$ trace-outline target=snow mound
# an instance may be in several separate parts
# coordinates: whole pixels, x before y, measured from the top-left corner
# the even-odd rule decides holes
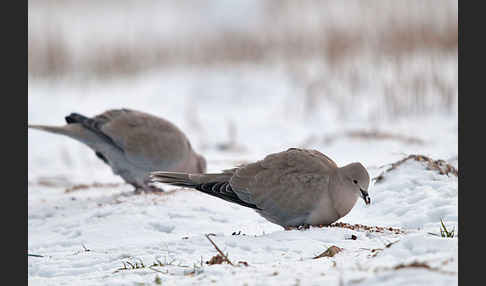
[[[449,226],[457,228],[458,216],[458,177],[453,174],[441,174],[442,171],[430,167],[430,161],[424,160],[418,161],[409,156],[407,160],[400,160],[385,172],[374,178],[374,184],[370,187],[369,191],[372,202],[370,206],[366,207],[358,203],[348,216],[342,219],[350,223],[373,224],[389,227],[395,227],[412,230],[422,229],[437,233],[439,229],[439,223],[441,219]]]

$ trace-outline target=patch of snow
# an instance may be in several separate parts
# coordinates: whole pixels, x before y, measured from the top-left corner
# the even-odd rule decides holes
[[[87,147],[66,137],[28,130],[29,181],[28,196],[28,252],[44,257],[28,256],[28,280],[33,285],[153,285],[157,276],[166,285],[236,284],[245,285],[440,285],[457,284],[458,238],[440,238],[440,218],[449,230],[458,228],[458,183],[456,177],[441,175],[419,162],[408,161],[384,175],[384,179],[372,185],[369,190],[372,203],[367,207],[360,199],[349,214],[339,221],[345,223],[400,228],[404,233],[363,231],[332,227],[285,231],[280,226],[270,223],[251,210],[195,191],[165,186],[166,193],[135,195],[131,186],[125,184]],[[358,160],[368,168],[371,177],[376,177],[392,163],[411,154],[420,154],[457,163],[457,116],[441,112],[380,121],[369,120],[371,114],[383,106],[360,110],[350,117],[342,119],[338,116],[341,103],[324,96],[317,105],[313,116],[307,117],[298,88],[289,83],[287,76],[278,70],[247,69],[230,72],[225,70],[156,72],[139,78],[78,85],[72,82],[52,83],[29,79],[28,123],[61,125],[66,114],[77,112],[91,116],[110,108],[125,107],[143,110],[169,119],[184,130],[197,150],[207,157],[209,172],[216,172],[242,163],[262,159],[264,155],[299,146],[307,141],[307,148],[315,148],[333,158],[339,166]],[[392,139],[385,140],[341,137],[327,144],[323,137],[343,131],[377,129],[385,132],[413,136],[422,140],[424,144],[414,144]],[[227,264],[205,265],[217,252],[205,236],[211,232],[211,238],[233,263],[244,261],[249,264],[235,267]],[[230,142],[229,121],[235,125],[237,142],[244,148],[224,151],[218,148],[218,144]],[[371,81],[369,89],[355,106],[378,99],[372,94],[381,92]],[[344,250],[331,258],[312,259],[334,244]],[[66,192],[73,184],[120,183],[112,187],[92,187]],[[142,269],[120,270],[128,262],[145,264]],[[425,263],[432,268],[416,267],[392,268],[416,262]],[[158,261],[171,264],[163,267],[147,267]]]

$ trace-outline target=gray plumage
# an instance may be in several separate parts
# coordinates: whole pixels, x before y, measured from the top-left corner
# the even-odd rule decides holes
[[[216,197],[251,208],[270,221],[286,228],[304,225],[329,225],[347,214],[353,207],[360,195],[368,205],[370,200],[367,192],[370,180],[367,170],[359,163],[353,163],[340,168],[327,156],[315,150],[311,150],[291,148],[285,151],[268,155],[262,160],[224,171],[219,174],[196,174],[165,172],[154,172],[150,175],[152,181],[193,188]]]
[[[63,126],[27,125],[31,128],[68,136],[85,144],[95,151],[96,156],[111,167],[114,173],[120,176],[128,183],[134,186],[137,190],[154,191],[154,187],[148,184],[148,176],[151,171],[161,170],[178,172],[201,173],[206,172],[206,162],[204,158],[193,150],[188,139],[182,131],[173,124],[166,120],[143,112],[126,109],[109,110],[92,118],[75,113],[65,117],[67,124]]]

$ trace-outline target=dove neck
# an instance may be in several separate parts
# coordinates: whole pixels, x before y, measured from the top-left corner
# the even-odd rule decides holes
[[[335,176],[331,176],[330,185],[330,189],[334,200],[334,206],[340,217],[342,217],[349,213],[355,204],[359,196],[359,195],[353,188],[349,183],[349,179],[343,172],[343,168],[336,169]]]

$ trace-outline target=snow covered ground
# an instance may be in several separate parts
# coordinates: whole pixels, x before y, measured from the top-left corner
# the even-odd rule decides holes
[[[370,187],[371,205],[367,206],[361,201],[339,222],[401,229],[400,234],[394,231],[372,232],[361,229],[329,227],[287,231],[265,220],[249,209],[189,190],[166,186],[167,193],[137,195],[84,145],[66,137],[28,130],[29,181],[28,198],[28,252],[42,257],[28,256],[28,278],[31,285],[279,285],[456,285],[458,280],[458,238],[444,238],[439,235],[441,218],[449,230],[458,227],[458,181],[455,175],[441,175],[435,170],[428,170],[424,162],[409,160],[385,174],[384,178]],[[91,116],[110,108],[126,107],[146,111],[169,119],[184,130],[197,150],[206,156],[210,172],[261,159],[266,154],[292,147],[314,148],[330,156],[339,166],[358,160],[367,167],[372,177],[376,177],[393,163],[411,154],[422,154],[435,160],[444,159],[457,168],[457,57],[443,58],[440,68],[417,65],[425,62],[419,56],[402,69],[408,72],[400,74],[385,64],[371,69],[364,65],[352,80],[319,70],[328,80],[317,97],[280,67],[256,67],[246,66],[229,68],[164,70],[149,72],[133,78],[120,78],[107,81],[48,81],[29,79],[28,123],[61,125],[66,114],[77,112]],[[394,93],[402,93],[396,114],[385,111],[391,107],[389,90],[383,87],[405,82],[404,74],[426,77],[432,69],[439,79],[450,84],[455,102],[446,106],[439,90],[427,85],[419,99],[412,91],[396,89]],[[212,233],[210,237],[237,267],[226,264],[206,264],[217,252],[205,235]],[[343,249],[336,256],[312,259],[333,245]],[[359,132],[379,131],[373,138],[355,134]],[[418,110],[404,115],[397,112],[418,105]]]

